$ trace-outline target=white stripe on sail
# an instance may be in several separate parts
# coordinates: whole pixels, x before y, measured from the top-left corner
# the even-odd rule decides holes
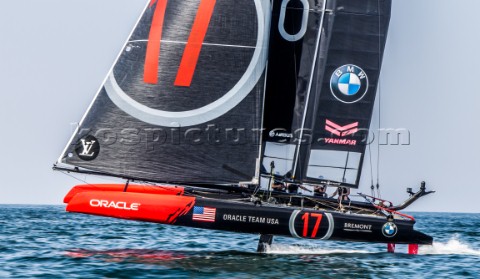
[[[254,49],[257,47],[253,46],[235,45],[224,44],[220,44],[208,43],[204,42],[203,45],[214,46],[221,46],[230,47],[243,48],[247,48]],[[166,43],[181,44],[187,44],[187,42],[179,41],[165,40],[161,40],[162,43]],[[129,41],[129,43],[140,42],[148,42],[148,40],[131,40],[133,41]]]

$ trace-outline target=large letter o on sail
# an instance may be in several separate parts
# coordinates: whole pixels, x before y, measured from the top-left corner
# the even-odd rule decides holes
[[[292,0],[283,0],[281,7],[281,9],[279,21],[278,25],[279,31],[282,37],[286,40],[292,42],[298,41],[298,40],[302,39],[306,32],[307,28],[309,12],[309,4],[308,0],[301,0],[303,6],[303,10],[302,25],[299,31],[295,34],[294,35],[290,34],[285,30],[285,25],[284,27],[286,14],[288,3]]]

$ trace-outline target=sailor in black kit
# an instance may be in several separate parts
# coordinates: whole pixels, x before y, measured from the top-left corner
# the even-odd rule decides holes
[[[350,201],[349,197],[350,191],[350,189],[346,187],[338,187],[336,191],[335,191],[331,197],[332,198],[338,195],[338,200],[339,202],[344,201]]]
[[[326,192],[326,185],[315,185],[314,188],[314,196],[319,197],[328,197],[327,193]]]

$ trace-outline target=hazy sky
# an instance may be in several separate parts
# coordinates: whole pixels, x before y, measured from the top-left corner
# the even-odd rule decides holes
[[[52,165],[60,154],[72,133],[71,123],[78,122],[101,84],[127,37],[147,0],[1,0],[0,5],[0,122],[0,168],[2,181],[0,185],[0,203],[60,204],[66,192],[79,181],[51,170]],[[381,77],[381,128],[404,128],[410,131],[410,145],[390,145],[381,147],[380,174],[382,196],[399,202],[406,198],[405,187],[418,187],[424,179],[429,189],[438,190],[409,209],[419,211],[480,212],[480,203],[475,202],[480,196],[480,88],[477,68],[480,64],[479,0],[394,0],[393,14]],[[367,162],[360,191],[369,192],[370,170]],[[109,180],[89,179],[89,182]],[[372,127],[377,127],[378,123],[375,119]]]

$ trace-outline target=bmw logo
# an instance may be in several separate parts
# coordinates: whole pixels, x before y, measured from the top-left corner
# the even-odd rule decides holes
[[[382,232],[384,236],[389,238],[393,237],[397,234],[398,230],[397,225],[392,222],[387,222],[389,223],[385,223],[382,228]]]
[[[359,67],[355,65],[349,64],[340,67],[334,71],[331,77],[330,84],[331,91],[334,97],[341,102],[349,104],[357,102],[361,100],[366,94],[368,90],[369,84],[368,78],[365,72]]]

